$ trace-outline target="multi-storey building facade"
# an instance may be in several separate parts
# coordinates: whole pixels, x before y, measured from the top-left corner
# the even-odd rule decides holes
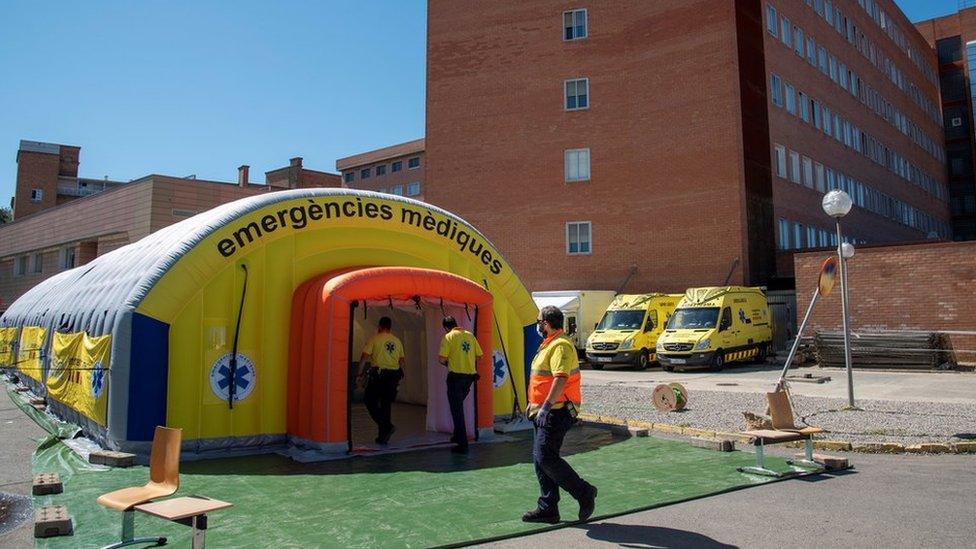
[[[424,200],[425,172],[424,139],[419,139],[339,159],[336,162],[336,170],[340,172],[345,187],[411,197],[420,200]]]
[[[238,167],[238,183],[183,178],[152,174],[126,183],[116,182],[107,188],[62,200],[54,189],[67,186],[69,177],[79,184],[86,179],[77,178],[79,148],[30,141],[26,146],[22,143],[18,157],[17,194],[14,199],[15,206],[30,203],[34,210],[18,209],[13,222],[0,225],[0,313],[17,298],[37,283],[62,271],[82,265],[94,258],[136,240],[169,225],[224,203],[256,194],[294,188],[321,187],[339,187],[342,183],[338,175],[304,169],[301,158],[292,158],[288,167],[266,172],[266,184],[249,183],[249,166]],[[22,192],[30,193],[36,188],[53,189],[41,203],[25,201]],[[65,164],[65,156],[70,156],[74,176],[54,171],[54,165]]]
[[[695,285],[731,283],[764,284],[792,276],[792,251],[833,245],[833,226],[820,207],[823,194],[834,187],[848,191],[857,205],[844,222],[847,236],[858,242],[898,242],[950,237],[935,54],[895,5],[888,0],[802,1],[705,0],[674,2],[612,1],[457,2],[433,0],[428,3],[427,158],[427,200],[464,216],[487,233],[533,290],[575,288],[672,291]]]
[[[973,107],[976,99],[976,8],[970,7],[953,14],[917,23],[917,28],[937,54],[946,147],[947,167],[953,234],[955,240],[976,240],[976,172],[974,168],[975,144]]]

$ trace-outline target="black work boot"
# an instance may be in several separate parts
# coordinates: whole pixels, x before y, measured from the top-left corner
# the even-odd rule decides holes
[[[595,486],[591,486],[591,490],[589,494],[579,500],[580,509],[578,517],[580,521],[587,521],[593,513],[598,490]]]
[[[533,523],[541,523],[556,524],[560,522],[560,517],[557,511],[543,511],[537,508],[522,515],[522,522]]]

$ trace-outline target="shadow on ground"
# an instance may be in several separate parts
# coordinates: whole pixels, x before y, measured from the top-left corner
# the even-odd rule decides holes
[[[632,525],[612,523],[601,523],[582,526],[586,531],[588,538],[616,544],[622,547],[632,548],[677,549],[732,549],[738,546],[726,544],[704,535],[698,533],[670,528],[639,525]]]

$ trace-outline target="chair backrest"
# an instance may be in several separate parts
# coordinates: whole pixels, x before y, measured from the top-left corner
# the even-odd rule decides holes
[[[785,430],[796,430],[791,403],[787,391],[776,391],[767,393],[771,421],[774,429]]]
[[[172,488],[174,492],[179,487],[179,467],[182,429],[176,428],[169,428],[161,426],[156,426],[150,456],[150,482]]]

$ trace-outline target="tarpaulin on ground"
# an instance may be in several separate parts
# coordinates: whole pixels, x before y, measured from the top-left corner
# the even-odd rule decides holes
[[[18,327],[0,327],[0,367],[10,367],[14,362],[15,358],[13,354],[13,348],[17,338]]]
[[[16,367],[27,376],[39,382],[43,380],[42,361],[42,353],[47,331],[44,327],[24,326],[21,330],[18,350],[17,363]]]
[[[459,458],[446,448],[306,464],[271,455],[181,463],[179,496],[194,494],[231,502],[234,507],[209,515],[207,542],[215,547],[244,547],[259,544],[272,547],[427,547],[474,542],[538,532],[552,526],[521,523],[521,514],[535,506],[539,488],[531,459],[531,435],[521,432],[514,441],[472,445],[470,455]],[[693,447],[689,443],[655,438],[613,438],[608,431],[580,427],[568,433],[564,449],[569,462],[600,490],[594,519],[665,505],[768,482],[774,479],[736,472],[736,467],[754,464],[754,455],[740,452],[724,453]],[[60,444],[39,448],[34,457],[33,472],[60,472],[66,488],[63,494],[35,497],[33,505],[68,505],[75,522],[73,537],[37,539],[38,548],[101,546],[117,540],[119,513],[97,505],[94,500],[102,493],[147,482],[147,467],[94,471]],[[145,535],[165,535],[174,547],[188,544],[190,532],[186,527],[137,513],[135,530]],[[572,524],[579,507],[565,493],[560,505],[564,527]],[[767,467],[789,471],[781,458],[767,457]]]
[[[108,367],[111,347],[111,334],[93,338],[82,332],[67,333],[55,332],[52,338],[52,355],[47,381],[48,397],[68,406],[101,425],[106,426]]]

